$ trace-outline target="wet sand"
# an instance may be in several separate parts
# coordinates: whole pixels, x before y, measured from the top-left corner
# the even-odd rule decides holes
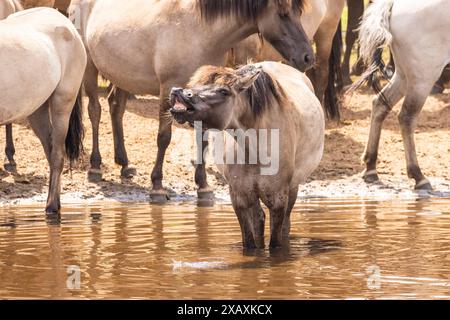
[[[309,183],[301,188],[300,197],[380,197],[406,197],[417,196],[412,190],[413,182],[407,178],[402,141],[396,117],[400,105],[396,106],[385,122],[379,152],[379,171],[382,183],[375,185],[367,185],[361,180],[360,175],[364,168],[360,160],[368,136],[372,94],[369,90],[362,90],[349,97],[345,98],[341,124],[328,123],[326,134],[326,150],[320,167],[312,176]],[[158,99],[149,96],[129,101],[124,120],[124,129],[128,154],[131,165],[137,168],[138,174],[133,179],[123,180],[120,176],[120,167],[114,163],[114,155],[111,124],[106,98],[100,99],[103,109],[100,130],[100,146],[103,159],[103,181],[96,183],[88,183],[86,173],[89,166],[89,159],[91,147],[91,130],[87,112],[85,112],[86,137],[85,142],[85,155],[70,172],[67,165],[62,178],[62,203],[107,200],[126,202],[145,202],[149,200],[149,192],[151,185],[150,175],[156,154],[156,139],[158,124]],[[448,89],[444,94],[430,97],[421,113],[416,132],[416,139],[419,161],[425,175],[431,179],[437,195],[450,196],[450,97]],[[48,179],[48,166],[41,146],[37,138],[26,124],[15,124],[14,129],[14,136],[16,147],[17,174],[13,175],[0,170],[0,205],[41,202],[45,201]],[[185,126],[175,125],[171,144],[168,150],[164,171],[164,182],[166,187],[171,190],[173,200],[191,199],[195,197],[194,168],[191,162],[195,155],[193,130]],[[228,201],[227,186],[215,167],[211,164],[208,169],[210,183],[220,200]],[[4,136],[2,132],[0,148],[4,147]]]

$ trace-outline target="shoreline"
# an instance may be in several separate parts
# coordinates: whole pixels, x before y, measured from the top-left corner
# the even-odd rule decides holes
[[[411,181],[396,177],[381,174],[379,183],[371,184],[367,184],[360,178],[360,174],[349,177],[330,181],[315,180],[300,186],[298,197],[298,201],[320,198],[334,200],[357,199],[386,201],[393,200],[403,200],[435,198],[450,198],[450,182],[442,178],[430,177],[429,179],[433,185],[434,191],[416,191],[411,188]],[[66,192],[61,194],[61,198],[62,206],[74,204],[81,205],[86,205],[102,203],[115,204],[151,204],[149,194],[150,190],[141,189],[135,190],[126,190],[106,193],[96,192],[89,196],[82,192]],[[7,199],[0,197],[0,207],[5,208],[14,206],[37,205],[41,205],[45,203],[47,194],[44,192],[28,197],[13,199]],[[190,203],[197,202],[197,196],[195,191],[176,190],[170,190],[170,200],[165,205]],[[215,191],[215,199],[214,204],[225,205],[232,204],[229,197],[226,186]]]

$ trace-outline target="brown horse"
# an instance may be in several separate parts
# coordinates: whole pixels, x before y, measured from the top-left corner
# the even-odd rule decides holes
[[[151,176],[153,184],[151,195],[154,202],[167,201],[168,196],[162,185],[164,156],[171,139],[172,119],[168,111],[170,107],[167,98],[172,87],[186,84],[193,72],[203,64],[224,65],[226,54],[234,45],[252,34],[259,33],[281,53],[286,60],[299,69],[304,71],[314,65],[314,54],[310,43],[300,23],[295,17],[299,16],[303,6],[303,0],[251,0],[245,1],[223,0],[185,0],[181,1],[169,0],[97,0],[93,7],[85,29],[85,36],[90,56],[98,71],[119,88],[117,103],[110,103],[113,125],[116,162],[122,166],[122,174],[126,174],[129,165],[124,143],[122,120],[129,91],[130,93],[160,95],[160,123],[158,135],[158,151],[154,168]],[[87,77],[85,85],[87,93],[91,100],[89,106],[90,117],[93,125],[94,140],[91,158],[91,173],[101,174],[101,159],[98,147],[98,130],[100,118],[99,103],[91,98],[96,99],[97,81],[97,73],[91,72]],[[212,193],[207,183],[205,165],[199,165],[196,169],[195,180],[199,188],[198,195],[211,197]],[[92,87],[86,85],[92,83]]]
[[[242,161],[224,163],[223,172],[229,184],[231,199],[241,227],[244,248],[263,248],[265,216],[260,204],[260,200],[269,208],[271,237],[270,244],[272,248],[281,246],[289,241],[290,225],[290,214],[297,198],[298,188],[317,167],[322,157],[324,144],[324,114],[320,103],[315,95],[310,81],[304,74],[284,64],[275,62],[264,62],[245,66],[237,70],[208,66],[201,67],[192,78],[186,89],[174,88],[171,93],[172,114],[178,122],[201,123],[205,129],[225,130],[233,135],[231,149],[226,148],[227,144],[222,145],[227,153],[231,150],[233,156],[226,159],[235,159],[235,149],[244,149],[246,155],[252,154],[252,146],[257,147],[260,156],[262,150],[269,150],[270,166],[276,170],[266,172],[268,162],[259,157],[252,163],[249,156]],[[266,137],[270,135],[270,139],[265,139],[257,134],[247,140],[245,135],[252,132],[261,133],[264,130]]]

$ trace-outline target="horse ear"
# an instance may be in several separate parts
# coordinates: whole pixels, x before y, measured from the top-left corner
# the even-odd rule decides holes
[[[257,69],[250,72],[241,76],[238,76],[237,80],[234,85],[234,87],[238,92],[244,91],[250,88],[258,78],[262,71],[261,69]]]

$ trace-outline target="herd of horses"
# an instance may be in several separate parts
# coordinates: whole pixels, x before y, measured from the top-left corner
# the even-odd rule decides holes
[[[156,161],[151,175],[152,183],[151,198],[153,202],[166,202],[169,196],[163,186],[163,167],[166,150],[171,140],[173,120],[192,123],[201,120],[209,129],[280,129],[280,173],[273,176],[260,176],[258,165],[225,165],[224,174],[230,186],[230,196],[240,224],[245,248],[263,247],[265,214],[261,207],[261,200],[270,210],[271,247],[280,247],[289,239],[290,213],[297,197],[298,187],[317,167],[323,154],[325,114],[331,119],[339,119],[339,103],[336,92],[350,83],[350,51],[356,39],[356,28],[363,13],[359,34],[360,62],[355,69],[367,69],[352,90],[368,80],[377,88],[377,74],[388,76],[381,58],[384,45],[391,48],[393,77],[374,100],[368,144],[363,158],[366,165],[364,179],[369,182],[378,180],[376,165],[382,122],[395,104],[405,95],[399,120],[405,148],[408,176],[416,180],[416,189],[431,189],[418,164],[414,142],[414,130],[417,117],[435,82],[441,83],[446,80],[444,69],[450,62],[450,2],[443,0],[375,0],[364,13],[364,0],[348,0],[349,20],[344,58],[341,66],[341,36],[340,21],[346,0],[98,0],[38,1],[0,0],[0,77],[0,124],[7,124],[7,154],[10,169],[14,167],[11,123],[26,118],[41,142],[50,165],[50,181],[46,212],[51,215],[60,212],[60,179],[66,154],[70,161],[76,160],[82,152],[83,131],[81,98],[82,86],[89,100],[88,109],[93,131],[93,145],[88,176],[92,180],[102,179],[101,158],[99,147],[99,130],[101,111],[98,95],[98,75],[107,78],[114,87],[108,97],[113,128],[115,160],[122,167],[121,175],[128,178],[137,172],[129,163],[124,141],[123,118],[129,94],[149,94],[160,96],[159,124]],[[199,161],[194,174],[199,198],[210,198],[214,193],[208,184],[204,161]],[[69,19],[51,8],[22,9],[26,6],[44,6],[67,11]],[[199,148],[206,150],[209,142],[203,141]],[[239,68],[221,67],[228,63]],[[284,61],[254,63],[248,61]]]

